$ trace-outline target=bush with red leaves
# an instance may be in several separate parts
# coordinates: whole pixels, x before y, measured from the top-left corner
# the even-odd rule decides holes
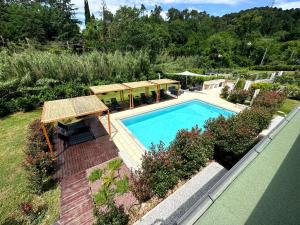
[[[282,92],[276,91],[264,91],[260,93],[256,98],[253,105],[255,107],[264,107],[270,109],[270,110],[275,111],[282,105],[284,100],[286,99],[286,95]]]
[[[28,126],[27,146],[25,150],[24,149],[25,154],[25,158],[24,165],[28,173],[29,184],[31,189],[34,193],[40,194],[44,191],[48,189],[53,183],[53,181],[51,176],[55,169],[55,162],[48,151],[48,149],[40,124],[40,120],[35,120]],[[53,131],[51,127],[47,127],[48,133],[50,137]]]

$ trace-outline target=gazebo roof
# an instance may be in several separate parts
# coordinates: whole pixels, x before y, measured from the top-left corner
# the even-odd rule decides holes
[[[141,88],[146,87],[154,86],[157,85],[148,81],[137,81],[139,82],[135,82],[123,83],[123,85],[124,85],[131,89]]]
[[[110,85],[106,85],[94,86],[90,87],[90,89],[93,93],[94,94],[101,94],[111,92],[121,91],[124,90],[128,90],[128,87],[124,86],[126,85],[120,84],[108,84]]]
[[[174,75],[187,76],[208,76],[206,75],[205,75],[194,73],[187,71],[183,71],[185,72],[175,73],[170,73]]]
[[[149,81],[157,85],[170,84],[178,83],[180,82],[175,80],[169,79],[160,79],[156,80],[153,80]]]
[[[103,102],[102,103],[96,95],[91,95],[89,96],[85,96],[73,98],[65,99],[50,101],[45,102],[44,105],[41,120],[42,123],[49,123],[64,119],[74,118],[76,117],[94,114],[109,110]]]

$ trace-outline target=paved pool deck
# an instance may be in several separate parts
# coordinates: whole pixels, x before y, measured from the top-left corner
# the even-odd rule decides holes
[[[300,224],[300,128],[300,110],[296,114],[279,132],[265,148],[226,189],[194,224],[197,225],[258,225],[293,225]]]
[[[111,114],[112,134],[112,139],[119,150],[119,154],[122,158],[127,166],[131,169],[136,169],[140,167],[141,163],[141,159],[146,149],[139,142],[127,129],[121,122],[120,120],[124,118],[155,110],[177,104],[187,101],[191,100],[196,99],[230,110],[236,112],[240,112],[242,108],[219,97],[220,91],[221,93],[221,88],[214,89],[198,92],[186,92],[180,95],[177,99],[173,99],[149,105],[135,108],[131,110],[127,110]],[[103,126],[107,128],[106,126],[107,122],[107,117],[101,118]]]

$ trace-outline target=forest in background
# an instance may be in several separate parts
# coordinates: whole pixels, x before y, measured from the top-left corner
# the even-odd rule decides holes
[[[196,56],[198,61],[197,67],[203,68],[234,67],[247,67],[261,64],[264,53],[268,49],[263,64],[280,65],[300,65],[300,9],[283,10],[269,7],[255,8],[225,15],[221,17],[217,17],[195,10],[180,10],[171,7],[167,12],[167,18],[163,19],[161,15],[162,7],[156,6],[149,12],[144,5],[137,7],[122,6],[114,14],[105,6],[105,2],[99,3],[101,18],[97,19],[89,10],[88,0],[83,0],[85,4],[85,28],[80,32],[79,21],[75,19],[75,10],[69,0],[55,0],[39,2],[27,1],[10,1],[0,0],[0,46],[15,52],[27,48],[32,47],[38,50],[45,50],[57,53],[66,50],[70,52],[80,54],[95,50],[107,53],[116,51],[127,52],[146,51],[149,55],[151,63],[155,64],[157,60],[163,60],[162,54],[173,57]]]

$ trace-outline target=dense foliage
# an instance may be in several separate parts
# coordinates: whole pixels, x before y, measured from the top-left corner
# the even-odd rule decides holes
[[[179,130],[176,137],[167,149],[161,142],[158,146],[152,146],[150,151],[146,153],[143,157],[141,169],[135,171],[132,175],[132,179],[131,190],[140,202],[144,202],[154,196],[164,197],[170,189],[171,189],[177,184],[179,180],[187,179],[190,177],[206,165],[213,155],[213,148],[201,135],[201,131],[196,127],[190,131],[186,130]]]
[[[230,102],[243,104],[248,97],[250,96],[248,91],[247,90],[239,89],[234,89],[236,90],[232,90],[229,94],[228,99]]]
[[[55,49],[51,43],[58,41],[62,42],[56,50],[66,49],[78,52],[94,50],[113,52],[117,50],[123,52],[145,50],[149,52],[150,60],[154,63],[158,55],[163,54],[178,57],[186,56],[193,57],[193,61],[197,61],[197,68],[211,68],[241,66],[257,66],[260,64],[266,48],[268,49],[264,62],[266,68],[256,67],[256,69],[283,70],[285,65],[287,70],[295,70],[299,64],[300,51],[299,32],[300,9],[285,10],[267,7],[255,8],[225,15],[221,17],[215,17],[203,12],[188,9],[180,10],[173,8],[168,9],[166,18],[162,18],[162,8],[156,5],[148,14],[144,5],[137,7],[121,6],[114,14],[105,7],[101,8],[101,18],[97,19],[90,13],[88,1],[84,1],[85,9],[85,20],[86,26],[82,33],[79,32],[78,21],[73,19],[74,11],[73,7],[69,0],[36,2],[28,1],[1,1],[0,14],[0,45],[16,50],[15,44],[26,43],[26,45],[44,47],[37,45],[40,43],[49,45],[46,49]]]
[[[284,100],[286,97],[286,96],[283,92],[275,91],[262,91],[256,98],[253,105],[257,107],[264,107],[271,110],[275,111],[276,110],[282,105]]]
[[[226,119],[225,117],[221,116],[217,118],[206,121],[205,128],[203,135],[205,139],[214,145],[214,158],[220,161],[225,165],[229,167],[233,166],[246,152],[250,150],[253,145],[257,142],[257,136],[263,129],[267,128],[272,118],[272,114],[270,110],[262,108],[254,108],[244,111],[235,116],[230,117]]]
[[[26,51],[22,53],[7,54],[6,52],[0,52],[0,117],[12,112],[21,111],[28,111],[40,105],[45,101],[80,96],[88,94],[88,86],[92,84],[122,82],[145,79],[151,79],[154,73],[150,64],[148,55],[145,51],[123,54],[121,52],[109,53],[94,52],[87,54],[78,55],[62,54],[58,55],[47,52]]]
[[[29,126],[28,128],[27,147],[24,151],[26,156],[24,164],[26,169],[28,172],[28,176],[29,182],[31,189],[34,193],[40,194],[49,188],[53,184],[52,175],[54,171],[55,167],[55,160],[51,156],[47,146],[46,141],[41,128],[40,124],[40,120],[34,120]],[[49,126],[46,131],[51,135],[53,129]]]
[[[17,1],[6,1],[0,0],[0,46],[5,46],[9,48],[13,48],[14,43],[24,43],[28,44],[30,39],[41,43],[45,43],[51,41],[73,41],[79,38],[79,26],[77,25],[78,21],[73,19],[74,13],[70,0],[32,1],[27,0],[23,1],[15,0]]]

